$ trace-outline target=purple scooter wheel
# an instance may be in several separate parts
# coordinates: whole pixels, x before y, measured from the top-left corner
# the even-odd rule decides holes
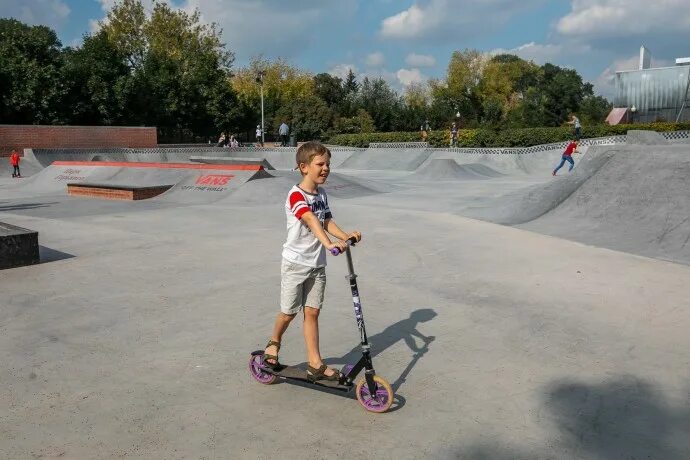
[[[251,355],[249,362],[249,369],[250,373],[254,379],[260,383],[268,385],[274,383],[277,378],[276,376],[264,370],[263,359],[263,354],[258,355]]]
[[[391,406],[393,402],[394,396],[393,390],[389,383],[381,377],[375,375],[374,379],[376,386],[376,390],[374,394],[370,393],[368,387],[364,378],[359,381],[355,390],[358,402],[369,412],[380,413],[386,412]]]

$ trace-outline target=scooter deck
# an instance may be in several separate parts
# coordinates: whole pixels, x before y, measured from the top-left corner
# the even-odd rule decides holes
[[[279,370],[273,370],[269,368],[265,368],[265,371],[282,378],[304,382],[309,384],[321,386],[342,391],[349,391],[355,386],[351,385],[343,385],[336,381],[321,380],[313,382],[307,378],[307,369],[297,366],[284,366]]]

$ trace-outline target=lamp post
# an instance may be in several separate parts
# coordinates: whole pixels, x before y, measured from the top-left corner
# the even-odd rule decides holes
[[[263,147],[265,141],[265,137],[264,114],[264,107],[263,84],[263,80],[266,73],[264,70],[259,70],[257,76],[256,81],[260,84],[260,88],[261,110],[261,143]]]
[[[635,115],[637,111],[637,109],[634,104],[633,105],[630,110],[631,110],[632,120],[632,124],[636,123],[635,122]]]

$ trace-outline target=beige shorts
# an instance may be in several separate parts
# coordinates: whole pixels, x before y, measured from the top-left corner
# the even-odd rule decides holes
[[[281,266],[281,292],[280,307],[282,313],[290,315],[299,313],[305,306],[320,309],[323,303],[326,281],[325,267],[315,268],[291,262],[283,258]]]

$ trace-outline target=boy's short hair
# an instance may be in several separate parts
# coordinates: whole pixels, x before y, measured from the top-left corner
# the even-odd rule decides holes
[[[329,149],[319,142],[311,141],[303,144],[297,149],[296,156],[296,169],[299,169],[299,165],[303,163],[310,164],[314,157],[322,155],[327,155],[330,159],[331,153]]]

